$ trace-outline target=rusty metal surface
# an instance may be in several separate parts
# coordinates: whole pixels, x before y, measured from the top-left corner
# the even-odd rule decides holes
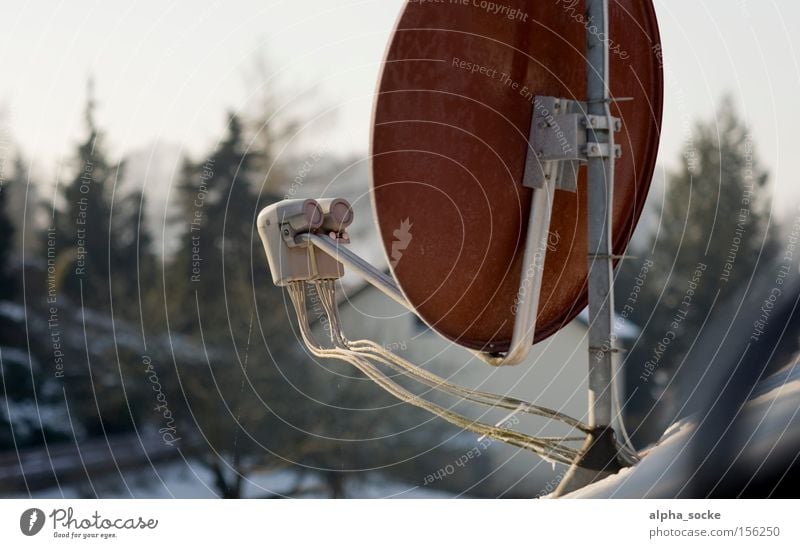
[[[397,282],[422,319],[442,335],[469,348],[494,352],[505,351],[510,342],[528,221],[531,191],[521,186],[535,94],[585,100],[585,46],[586,25],[583,0],[503,0],[509,10],[493,14],[471,0],[464,3],[407,3],[389,46],[375,106],[372,145],[373,203],[382,241]],[[611,112],[623,120],[623,131],[616,137],[624,156],[618,161],[613,219],[615,254],[625,251],[647,196],[657,154],[663,99],[660,39],[651,0],[614,0],[610,3],[612,92],[615,98],[634,98],[614,105]],[[587,250],[586,175],[582,167],[577,194],[557,190],[535,341],[543,340],[570,322],[587,304]]]

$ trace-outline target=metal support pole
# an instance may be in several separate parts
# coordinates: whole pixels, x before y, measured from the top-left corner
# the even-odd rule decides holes
[[[589,425],[601,428],[612,426],[612,364],[614,299],[613,294],[612,224],[614,169],[614,133],[611,121],[610,105],[608,29],[608,0],[587,0],[587,17],[593,24],[587,34],[587,106],[589,115],[605,116],[610,120],[606,130],[588,129],[588,143],[607,144],[608,155],[592,156],[588,160],[589,290],[589,314],[590,322],[589,345]]]
[[[587,0],[587,109],[589,115],[605,118],[608,122],[597,128],[587,127],[588,185],[589,316],[590,320],[589,345],[589,424],[593,429],[581,450],[581,455],[566,474],[554,495],[561,496],[595,482],[617,471],[626,463],[612,429],[613,377],[613,335],[614,321],[612,230],[614,167],[615,158],[614,127],[610,109],[609,31],[608,0]]]

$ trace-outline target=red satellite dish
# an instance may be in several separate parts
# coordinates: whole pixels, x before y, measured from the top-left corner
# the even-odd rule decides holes
[[[485,10],[481,3],[408,3],[402,13],[388,50],[375,106],[372,145],[374,207],[381,237],[397,283],[420,317],[442,335],[466,347],[493,353],[509,350],[521,277],[532,190],[522,186],[535,96],[553,96],[584,102],[586,98],[586,34],[592,23],[586,22],[584,1],[505,0],[502,11]],[[661,122],[663,91],[660,41],[654,9],[651,0],[618,0],[610,2],[610,63],[612,78],[612,114],[622,120],[623,128],[616,138],[624,153],[617,162],[613,218],[615,255],[624,253],[644,205],[656,161]],[[575,318],[587,306],[587,195],[585,167],[580,170],[577,193],[556,190],[535,338],[535,343],[547,338]]]

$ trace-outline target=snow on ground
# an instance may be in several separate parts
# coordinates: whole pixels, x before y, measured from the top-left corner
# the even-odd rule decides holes
[[[196,499],[217,498],[212,475],[208,469],[194,461],[190,460],[186,462],[174,462],[157,467],[157,476],[151,469],[124,473],[124,483],[118,478],[114,481],[95,481],[93,485],[68,485],[36,491],[31,494],[32,498],[41,499],[77,498],[95,497],[99,498],[176,499]],[[319,476],[310,473],[300,476],[294,469],[268,472],[256,473],[248,477],[243,484],[243,498],[272,498],[281,496],[299,487],[304,492],[296,498],[325,498],[325,492]],[[377,475],[370,475],[345,483],[345,491],[347,498],[366,499],[398,498],[407,499],[425,499],[454,498],[451,493],[409,485]],[[3,498],[29,498],[28,492],[4,493]]]

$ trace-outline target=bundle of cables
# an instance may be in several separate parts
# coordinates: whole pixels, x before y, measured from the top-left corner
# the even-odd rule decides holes
[[[462,429],[532,451],[547,461],[567,465],[574,463],[579,456],[579,450],[569,445],[584,441],[593,430],[582,422],[557,411],[538,406],[519,399],[465,388],[452,383],[411,363],[374,342],[366,340],[350,341],[344,335],[339,315],[335,281],[331,280],[311,282],[329,319],[331,347],[323,347],[316,341],[310,326],[306,301],[309,282],[301,281],[288,283],[287,288],[298,318],[301,335],[312,354],[317,357],[338,359],[351,364],[379,386],[401,401],[423,409]],[[496,409],[505,409],[517,413],[524,413],[563,423],[572,429],[582,432],[586,436],[574,437],[538,437],[525,434],[497,425],[493,426],[473,420],[434,403],[411,392],[393,380],[378,366],[384,366],[433,390],[476,404]]]

